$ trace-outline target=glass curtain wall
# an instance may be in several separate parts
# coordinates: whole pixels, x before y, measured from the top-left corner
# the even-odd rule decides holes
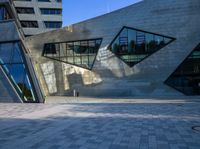
[[[140,30],[127,27],[123,27],[122,29],[114,39],[109,47],[110,51],[112,52],[128,65],[131,67],[138,63],[155,52],[162,48],[174,40],[174,38],[164,36],[143,31]]]
[[[25,64],[25,60],[23,56],[21,44],[18,42],[13,42],[11,43],[0,43],[0,64],[5,71],[7,75],[13,84],[16,90],[20,96],[24,103],[25,102],[38,102],[34,93],[33,86],[30,80],[30,78],[28,70]]]
[[[200,95],[200,43],[193,51],[184,61],[175,71],[165,82],[168,85],[178,90],[186,95]]]
[[[102,41],[102,39],[93,39],[89,40],[75,41],[70,42],[54,43],[49,43],[44,45],[43,56],[59,61],[71,64],[88,69],[92,69],[94,62]]]
[[[11,18],[6,8],[4,8],[6,7],[2,5],[2,7],[0,4],[0,21],[11,19]]]

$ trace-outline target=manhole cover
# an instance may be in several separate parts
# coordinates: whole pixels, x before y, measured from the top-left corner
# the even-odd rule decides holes
[[[200,126],[193,126],[192,129],[196,131],[200,132]]]

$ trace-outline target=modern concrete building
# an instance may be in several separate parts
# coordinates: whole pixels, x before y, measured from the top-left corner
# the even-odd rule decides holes
[[[53,29],[60,28],[62,27],[62,1],[60,0],[13,0],[16,11],[25,35],[27,36],[34,35],[40,33],[49,31]]]
[[[33,67],[33,71],[36,77],[36,86],[38,85],[44,96],[73,96],[75,90],[80,96],[91,97],[164,97],[173,97],[200,96],[200,14],[200,0],[169,0],[165,1],[157,0],[145,0],[128,7],[88,20],[59,29],[25,38],[24,42],[28,51],[27,56],[30,60]]]

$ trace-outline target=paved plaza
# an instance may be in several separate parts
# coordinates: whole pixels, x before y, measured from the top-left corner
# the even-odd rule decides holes
[[[200,132],[191,128],[194,126],[200,126],[200,101],[196,100],[183,100],[137,99],[132,100],[130,99],[106,99],[108,100],[98,99],[94,100],[78,99],[73,98],[73,99],[55,103],[51,102],[44,104],[12,104],[0,103],[0,149],[83,149],[200,149]]]

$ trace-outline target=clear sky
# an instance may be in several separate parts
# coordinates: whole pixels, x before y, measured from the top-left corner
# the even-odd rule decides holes
[[[63,26],[69,25],[97,16],[104,14],[105,14],[114,10],[116,10],[135,3],[140,1],[142,0],[63,0]]]

